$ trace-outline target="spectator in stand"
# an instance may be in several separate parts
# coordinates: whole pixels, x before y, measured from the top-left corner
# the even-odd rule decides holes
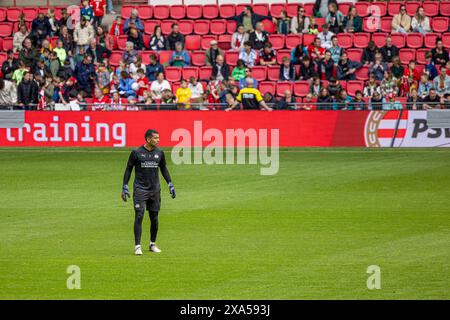
[[[303,100],[303,104],[302,104],[295,109],[308,110],[316,110],[317,108],[316,102],[317,98],[315,98],[311,95],[309,92]]]
[[[27,30],[27,29],[26,25],[21,25],[19,31],[14,33],[13,42],[13,51],[15,52],[19,52],[22,48],[22,44],[26,37],[27,38],[28,37],[30,33]]]
[[[432,53],[429,51],[427,51],[425,55],[426,62],[424,67],[423,72],[427,74],[430,80],[433,80],[437,75],[437,69],[433,61],[432,60]]]
[[[83,17],[80,22],[78,22],[75,28],[74,35],[74,41],[77,45],[77,52],[79,52],[80,48],[80,47],[84,47],[84,49],[85,53],[88,48],[91,39],[95,39],[95,34],[94,30],[92,26],[85,17]]]
[[[396,94],[394,93],[389,93],[383,100],[382,110],[402,110],[403,108],[402,103],[397,100],[396,99]]]
[[[157,51],[167,50],[167,40],[163,34],[162,35],[162,30],[160,25],[156,25],[154,29],[154,31],[150,40],[150,50]]]
[[[317,110],[331,110],[333,105],[333,99],[330,95],[328,89],[325,87],[323,87],[320,92],[319,96],[317,98]]]
[[[374,41],[370,40],[372,41],[369,41],[368,46],[363,50],[363,54],[361,60],[362,63],[367,66],[371,66],[374,64],[375,60],[375,54],[379,52],[379,50]]]
[[[231,17],[230,20],[235,20],[238,24],[242,24],[244,26],[245,32],[249,32],[249,33],[253,32],[256,28],[257,24],[258,23],[265,19],[272,20],[273,24],[277,24],[277,20],[271,16],[266,16],[257,14],[253,12],[253,8],[251,6],[247,6],[242,13],[234,17]]]
[[[39,88],[37,84],[33,79],[32,74],[28,72],[24,72],[23,79],[18,86],[17,91],[17,101],[18,105],[22,107],[26,110],[30,110],[34,107],[30,106],[38,103],[38,98]]]
[[[322,48],[326,49],[330,49],[332,46],[332,38],[335,36],[334,33],[329,31],[329,25],[326,23],[322,25],[322,32],[321,32],[316,36],[321,40],[321,44]]]
[[[61,40],[57,40],[57,47],[52,50],[56,53],[60,63],[60,65],[63,65],[67,57],[67,53],[64,47],[64,45],[62,41]]]
[[[9,106],[16,105],[17,103],[17,89],[14,83],[5,79],[1,77],[0,78],[0,105],[3,106]]]
[[[94,82],[96,78],[96,74],[94,66],[92,62],[92,56],[87,54],[86,54],[83,60],[77,64],[74,71],[74,75],[77,81],[77,90],[86,92],[86,97],[92,97],[92,90]]]
[[[308,33],[309,30],[310,20],[309,18],[305,16],[305,10],[303,6],[299,5],[297,13],[297,15],[292,18],[291,25],[291,33],[293,34],[297,34]]]
[[[258,83],[256,79],[253,78],[251,74],[251,70],[250,68],[246,68],[245,71],[245,77],[241,79],[238,83],[238,85],[241,90],[247,86],[248,82],[247,80],[250,79],[252,80],[252,83],[255,88],[257,88],[258,87]]]
[[[285,90],[283,96],[280,100],[275,103],[274,109],[281,110],[293,110],[297,109],[296,102],[297,102],[295,97],[293,96],[291,91],[289,90]]]
[[[93,9],[94,14],[93,27],[97,29],[102,23],[103,17],[105,16],[106,8],[106,1],[104,0],[91,0],[91,5]]]
[[[176,48],[176,43],[182,43],[184,47],[185,40],[184,36],[179,32],[179,26],[177,23],[173,23],[175,24],[172,24],[172,30],[170,34],[168,35],[167,40],[167,49],[170,50],[175,50]]]
[[[339,80],[333,77],[329,79],[328,90],[329,94],[334,98],[338,95],[342,88],[342,86]]]
[[[244,43],[249,40],[248,39],[249,35],[245,31],[243,24],[239,24],[236,29],[236,32],[233,33],[231,41],[231,48],[234,50],[239,51],[244,48]]]
[[[418,68],[417,69],[416,61],[414,60],[410,60],[407,68],[405,69],[404,70],[403,77],[407,77],[412,76],[415,82],[416,81],[420,81],[420,74],[421,74]]]
[[[418,86],[418,90],[417,92],[420,98],[422,99],[426,97],[429,93],[430,90],[433,86],[433,84],[431,83],[427,74],[423,73],[421,76],[420,82],[419,82]]]
[[[55,51],[52,51],[50,54],[50,59],[48,65],[49,68],[51,72],[51,76],[54,77],[56,77],[60,68],[61,64]]]
[[[121,97],[125,97],[127,98],[131,96],[137,97],[137,94],[135,90],[133,90],[133,85],[136,81],[132,78],[129,75],[126,71],[121,71],[121,76],[119,82],[118,90]]]
[[[264,30],[264,26],[261,21],[256,24],[255,30],[249,34],[249,40],[253,45],[253,49],[257,50],[257,51],[261,50],[264,46],[269,40],[269,34]]]
[[[292,64],[297,65],[301,63],[301,60],[302,58],[305,54],[304,48],[302,44],[300,44],[291,50],[291,63],[294,63]]]
[[[165,72],[163,66],[159,63],[155,54],[151,54],[149,58],[149,63],[146,67],[146,75],[150,82],[151,81],[155,81],[157,76],[157,74]]]
[[[139,102],[143,102],[144,100],[144,92],[146,92],[148,88],[149,84],[149,80],[147,79],[145,75],[145,71],[143,69],[139,68],[136,73],[136,75],[134,78],[136,82],[139,86],[138,90],[136,92],[137,98]]]
[[[244,43],[244,48],[240,50],[239,59],[243,60],[246,66],[247,67],[252,68],[256,63],[257,58],[258,56],[257,52],[253,49],[252,48],[252,44],[249,40]]]
[[[58,75],[59,78],[64,79],[64,80],[69,78],[73,74],[73,70],[71,66],[71,63],[69,59],[67,59],[63,62],[65,63],[59,68]]]
[[[134,26],[140,33],[144,32],[144,25],[142,21],[138,16],[138,11],[137,9],[133,9],[131,12],[130,17],[124,23],[123,30],[125,34],[128,34],[130,28]]]
[[[72,56],[75,51],[74,50],[74,44],[73,37],[69,32],[69,30],[67,26],[63,26],[60,30],[59,41],[60,39],[63,43],[63,46],[69,56]]]
[[[109,58],[111,55],[111,51],[109,50],[105,47],[98,45],[97,46],[97,41],[95,38],[90,40],[90,44],[88,49],[85,54],[91,55],[93,60],[93,63],[96,65],[101,62],[102,62],[104,58]]]
[[[156,77],[156,80],[152,82],[150,89],[151,91],[153,101],[154,100],[161,100],[163,91],[166,90],[171,90],[171,87],[168,81],[164,79],[164,74],[163,72],[159,72]]]
[[[112,94],[112,100],[108,110],[118,111],[126,109],[125,108],[126,100],[120,97],[119,93],[117,91]]]
[[[59,28],[55,15],[55,10],[52,8],[48,8],[47,11],[46,17],[47,17],[51,27],[51,32],[50,36],[52,36],[52,37],[56,35],[58,31],[58,26]]]
[[[431,32],[430,23],[429,18],[425,15],[423,7],[419,7],[415,15],[412,19],[411,25],[413,33],[414,32],[416,32],[424,34]]]
[[[264,46],[264,47],[260,52],[259,57],[259,61],[260,65],[265,66],[269,66],[276,65],[277,63],[276,58],[276,54],[275,50],[273,50],[271,42],[267,42]]]
[[[183,49],[183,43],[179,42],[175,44],[175,51],[173,52],[169,62],[170,65],[176,67],[182,67],[189,66],[190,64],[190,57],[187,51]]]
[[[431,88],[429,92],[429,95],[424,98],[423,99],[423,107],[424,109],[428,109],[439,108],[441,103],[444,100],[440,97],[438,96],[437,91],[435,88]]]
[[[356,70],[360,69],[363,65],[361,63],[349,60],[346,52],[342,52],[341,59],[337,67],[337,76],[338,80],[354,80],[356,79],[355,74]]]
[[[104,95],[103,91],[100,88],[96,87],[94,91],[94,97],[92,101],[91,111],[103,111],[107,110],[110,106],[111,102],[109,97]]]
[[[335,99],[333,105],[333,110],[351,110],[353,109],[352,98],[350,97],[345,89],[341,89]]]
[[[422,110],[423,108],[423,101],[421,97],[419,96],[418,91],[417,89],[413,88],[412,90],[411,88],[411,93],[407,100],[407,103],[406,108],[409,110]]]
[[[391,65],[390,72],[391,70],[393,75],[396,79],[400,79],[402,76],[404,72],[404,68],[401,63],[399,56],[394,56],[392,60],[392,67]]]
[[[287,14],[287,12],[283,10],[281,13],[281,16],[277,23],[277,30],[278,34],[288,35],[289,34],[290,26],[290,19]]]
[[[189,109],[190,107],[191,92],[188,86],[188,84],[186,80],[182,79],[180,87],[177,89],[176,94],[176,102],[178,107],[184,109]]]
[[[98,26],[97,29],[97,34],[96,38],[98,45],[104,47],[110,51],[112,51],[114,47],[114,38],[110,34],[106,33],[103,27],[102,26]]]
[[[37,17],[33,20],[31,29],[31,33],[30,37],[32,38],[35,45],[40,46],[43,40],[51,36],[52,29],[50,23],[48,19],[44,14],[45,13],[39,13]]]
[[[337,36],[333,36],[331,39],[331,44],[332,44],[329,50],[331,54],[331,58],[332,58],[334,64],[336,65],[339,63],[341,55],[343,51],[341,47],[339,47],[338,42]]]
[[[433,85],[439,97],[443,98],[445,95],[450,94],[450,76],[447,75],[447,70],[445,65],[440,66],[440,72],[439,76],[435,77],[433,81]]]
[[[108,94],[110,90],[109,91],[111,77],[109,72],[106,70],[106,66],[103,62],[98,64],[97,75],[97,79],[96,83],[97,87],[101,89],[102,90],[104,94]]]
[[[326,17],[326,21],[330,28],[331,32],[335,33],[336,34],[340,32],[342,33],[344,16],[341,11],[338,10],[338,4],[333,2],[328,4],[328,14]]]
[[[329,11],[328,10],[330,4],[333,3],[337,3],[337,1],[335,0],[316,0],[313,8],[313,12],[315,16],[324,18],[327,17]]]
[[[363,23],[362,19],[358,14],[355,5],[351,5],[348,11],[348,13],[346,17],[344,17],[342,25],[343,29],[344,32],[349,33],[361,32],[362,30],[362,23]]]
[[[73,77],[69,77],[64,83],[60,84],[58,95],[59,103],[61,103],[65,105],[69,104],[71,96],[73,96],[76,92],[75,83],[76,85],[76,79]]]
[[[33,47],[32,42],[30,38],[26,38],[23,43],[23,47],[19,55],[19,60],[23,62],[26,67],[30,67],[34,66],[36,59],[37,61],[38,55],[37,50]]]
[[[232,76],[236,81],[240,81],[243,78],[245,78],[245,69],[246,69],[244,61],[242,59],[238,59],[236,67],[234,68],[232,72]]]
[[[132,27],[131,27],[128,34],[127,42],[129,42],[133,43],[134,47],[134,49],[139,51],[145,49],[142,32],[141,34],[136,28]]]
[[[69,15],[66,7],[61,10],[61,17],[57,22],[58,31],[57,33],[58,37],[61,33],[63,27],[67,27],[70,30],[71,36],[73,32],[72,22],[72,18]],[[70,29],[69,27],[70,24]]]
[[[316,21],[315,17],[311,16],[310,19],[310,23],[308,31],[308,34],[312,34],[317,35],[319,32],[319,27]]]
[[[18,85],[22,80],[25,73],[25,72],[29,72],[31,68],[26,66],[24,62],[22,62],[24,61],[19,59],[19,68],[13,72],[12,81],[13,81]]]
[[[216,59],[216,63],[213,66],[212,70],[212,74],[218,81],[222,81],[229,78],[231,74],[228,64],[224,63],[224,57],[221,55],[217,55]]]
[[[208,66],[214,66],[219,55],[223,57],[224,56],[224,52],[219,47],[218,49],[218,44],[217,40],[212,40],[210,43],[210,47],[205,53],[205,64]]]
[[[138,55],[135,62],[130,64],[129,73],[130,73],[132,77],[136,78],[138,75],[138,70],[141,69],[144,71],[144,75],[146,72],[146,65],[142,63],[142,57]]]
[[[92,24],[93,24],[94,16],[94,11],[91,5],[89,0],[82,0],[82,4],[80,12],[81,18],[81,19],[84,18],[89,22]]]
[[[325,53],[325,49],[322,47],[320,38],[316,37],[313,43],[311,43],[308,47],[308,54],[313,63],[318,63],[316,62],[324,58]]]
[[[320,95],[321,90],[323,86],[319,76],[317,75],[315,75],[311,83],[309,92],[312,96],[316,97]]]
[[[389,63],[389,64],[392,63],[393,56],[394,57],[399,55],[399,50],[396,46],[392,45],[392,39],[389,35],[387,38],[386,36],[386,44],[382,47],[381,47],[380,51],[383,57],[384,62]]]
[[[403,3],[400,7],[400,12],[396,15],[393,17],[392,24],[392,30],[393,32],[402,33],[407,33],[410,31],[411,27],[411,17],[407,14],[406,9],[406,7]]]
[[[362,92],[359,90],[358,89],[355,93],[355,97],[351,104],[350,109],[353,110],[365,110],[366,108],[366,102],[364,101]]]
[[[294,65],[293,65],[288,57],[283,57],[282,62],[283,62],[280,66],[280,81],[295,81],[296,79],[296,69]]]
[[[307,81],[311,79],[315,74],[315,70],[314,65],[311,60],[308,56],[304,56],[301,63],[300,68],[299,76],[298,80],[305,80]]]
[[[384,73],[388,69],[388,65],[384,62],[383,61],[382,54],[378,52],[375,55],[375,60],[374,64],[371,65],[368,70],[369,74],[374,74],[377,81],[381,81],[383,79]]]
[[[203,101],[203,97],[204,91],[203,86],[200,82],[199,83],[195,77],[191,76],[189,79],[189,84],[188,86],[191,92],[191,102],[197,104],[202,103]]]
[[[382,96],[386,96],[391,93],[397,94],[398,92],[398,88],[397,84],[398,82],[397,78],[394,77],[391,71],[385,71],[384,77],[380,84],[382,95]]]
[[[124,52],[123,51],[122,59],[126,62],[124,63],[130,64],[135,62],[137,58],[138,54],[138,53],[134,48],[134,43],[132,42],[128,42],[127,40],[126,44],[126,48]]]
[[[381,89],[377,82],[377,80],[375,74],[371,73],[369,75],[369,79],[363,91],[365,97],[373,98],[372,97],[374,93],[375,92],[379,92],[377,93],[381,94]]]
[[[325,53],[324,59],[318,61],[317,66],[318,73],[319,75],[319,79],[325,80],[331,78],[334,74],[336,70],[335,69],[335,64],[332,58],[332,55],[329,49]]]
[[[19,60],[14,57],[14,53],[13,50],[8,50],[7,53],[7,58],[3,63],[1,69],[1,71],[3,76],[1,78],[8,80],[11,80],[14,73],[19,67]]]
[[[437,39],[436,43],[436,47],[431,50],[432,55],[432,59],[434,63],[436,66],[441,65],[445,65],[449,60],[449,52],[444,48],[442,39]]]
[[[109,33],[110,35],[118,37],[118,36],[125,35],[123,21],[121,16],[117,16],[113,22],[110,29]]]
[[[407,76],[403,76],[400,80],[399,85],[398,83],[399,91],[398,96],[405,97],[409,96],[411,88],[418,88],[418,82],[416,81],[415,80],[412,74],[411,74]]]

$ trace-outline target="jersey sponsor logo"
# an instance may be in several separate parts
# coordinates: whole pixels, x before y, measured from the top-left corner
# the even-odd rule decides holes
[[[157,162],[153,161],[145,161],[141,162],[141,168],[158,168],[158,166],[159,166]]]

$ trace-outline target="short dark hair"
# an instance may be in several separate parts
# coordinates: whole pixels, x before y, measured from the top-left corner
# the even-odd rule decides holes
[[[148,129],[145,134],[145,140],[147,140],[147,139],[152,137],[154,134],[158,134],[159,132],[153,129]]]

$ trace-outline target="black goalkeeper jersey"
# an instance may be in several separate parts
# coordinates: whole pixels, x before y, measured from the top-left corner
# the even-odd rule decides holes
[[[151,151],[142,146],[132,151],[129,157],[123,180],[123,184],[128,184],[134,166],[135,169],[134,191],[137,189],[148,192],[160,192],[159,169],[160,169],[163,176],[167,183],[172,182],[166,164],[165,155],[163,151],[158,148],[155,148]]]

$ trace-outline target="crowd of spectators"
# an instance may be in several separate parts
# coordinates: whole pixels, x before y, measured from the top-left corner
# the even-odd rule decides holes
[[[136,9],[125,21],[119,15],[109,27],[101,24],[107,10],[107,0],[83,0],[80,4],[80,21],[73,25],[67,10],[63,10],[61,19],[57,20],[53,9],[49,9],[46,15],[42,12],[34,19],[28,31],[26,21],[20,21],[13,40],[14,49],[7,52],[7,58],[1,67],[0,94],[0,105],[16,105],[25,109],[49,110],[56,105],[86,107],[93,110],[138,110],[146,106],[170,104],[180,109],[215,109],[221,107],[236,108],[239,92],[251,83],[253,91],[258,89],[258,81],[252,77],[252,67],[257,66],[277,66],[277,54],[269,40],[269,33],[265,30],[263,20],[271,20],[279,34],[312,34],[317,37],[309,46],[299,45],[291,51],[291,57],[284,57],[279,67],[279,81],[307,81],[311,89],[300,104],[288,89],[280,99],[268,93],[263,96],[265,104],[277,109],[403,109],[397,97],[404,97],[412,109],[430,108],[450,104],[450,68],[449,55],[440,38],[436,42],[436,47],[426,54],[427,64],[419,71],[416,61],[411,60],[406,67],[400,63],[399,50],[388,36],[384,46],[378,48],[372,40],[363,51],[361,61],[353,61],[338,43],[337,34],[361,32],[363,23],[353,5],[344,16],[335,0],[316,0],[313,16],[306,16],[304,7],[299,5],[297,15],[291,18],[283,11],[280,18],[256,14],[249,5],[240,15],[230,18],[237,22],[236,32],[231,37],[231,50],[239,51],[239,59],[234,69],[226,63],[224,50],[219,48],[217,40],[213,40],[205,54],[205,64],[212,67],[211,79],[184,78],[175,91],[165,77],[165,67],[182,67],[191,66],[191,57],[185,46],[185,37],[180,33],[178,24],[174,23],[170,34],[164,36],[160,26],[156,26],[147,47],[143,41],[144,25]],[[392,22],[393,32],[405,33],[416,32],[424,34],[431,31],[430,21],[420,6],[413,17],[409,17],[403,4]],[[369,78],[363,90],[357,91],[352,98],[341,83],[355,78],[356,71],[363,67],[368,69]],[[118,67],[112,67],[109,61],[117,36],[127,36],[126,48]],[[148,65],[143,64],[141,50],[161,51],[168,50],[174,51],[167,65],[161,65],[156,54],[150,55]],[[50,42],[51,37],[58,37],[55,47]],[[325,22],[319,26],[316,18],[325,18]]]

